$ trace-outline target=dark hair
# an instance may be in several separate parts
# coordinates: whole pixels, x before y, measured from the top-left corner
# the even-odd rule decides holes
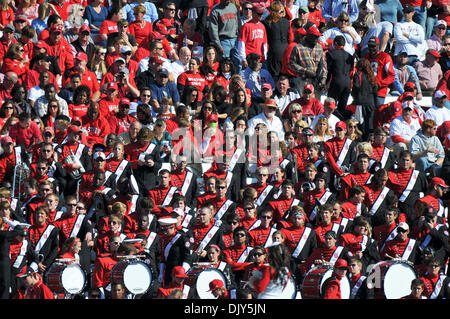
[[[276,281],[278,281],[283,287],[286,283],[286,275],[288,275],[288,271],[290,264],[291,255],[289,251],[284,244],[280,244],[271,246],[267,249],[268,253],[268,257],[267,258],[270,265],[274,268]]]
[[[344,46],[345,44],[345,38],[341,35],[339,35],[334,38],[333,43],[337,45],[338,46]]]
[[[349,198],[354,197],[352,196],[358,195],[364,193],[366,193],[366,191],[363,186],[359,185],[356,185],[352,187],[349,192]]]
[[[87,93],[86,94],[88,98],[89,99],[91,95],[91,91],[89,87],[85,85],[80,85],[74,90],[73,97],[73,102],[76,103],[76,101],[79,95],[83,93]]]
[[[370,63],[367,59],[363,58],[359,60],[356,65],[356,69],[367,75],[369,81],[371,85],[375,87],[377,83],[376,76],[375,78],[374,72]]]

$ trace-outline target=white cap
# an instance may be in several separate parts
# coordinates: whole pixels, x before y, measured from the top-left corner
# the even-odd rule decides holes
[[[184,211],[182,209],[178,208],[174,208],[172,212],[178,214],[180,216],[184,216]]]
[[[410,109],[414,110],[414,105],[413,101],[406,101],[402,103],[402,109],[410,108]]]
[[[130,47],[126,45],[122,47],[120,51],[120,53],[132,52],[130,51],[132,51]]]
[[[404,229],[405,230],[409,230],[409,226],[406,222],[402,222],[400,223],[399,223],[397,227],[400,228]]]
[[[102,152],[95,152],[93,156],[93,159],[96,160],[99,158],[103,158],[101,159],[106,160],[106,155]]]
[[[440,90],[439,90],[435,92],[434,97],[436,98],[440,98],[447,97],[447,95],[444,91]]]
[[[447,27],[447,24],[445,20],[437,20],[434,26],[435,27],[439,26],[440,25],[445,25],[443,26]]]
[[[161,226],[168,226],[173,225],[177,223],[177,219],[169,217],[161,217],[163,218],[159,218],[158,221],[159,222]]]

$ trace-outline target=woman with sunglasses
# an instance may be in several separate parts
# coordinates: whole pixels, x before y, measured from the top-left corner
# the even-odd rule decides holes
[[[358,125],[358,121],[354,119],[348,119],[346,122],[348,130],[347,128],[347,131],[346,136],[352,140],[356,141],[357,142],[361,142],[363,133],[359,130]]]
[[[59,101],[55,99],[51,99],[50,101],[49,99],[47,111],[43,118],[42,119],[43,122],[45,127],[54,127],[54,124],[56,120],[57,116],[62,114],[59,103]]]
[[[3,103],[0,109],[0,128],[3,128],[8,119],[10,119],[12,117],[17,117],[17,111],[15,107],[14,108],[14,104],[11,100],[7,100],[7,101]]]
[[[106,53],[107,53],[106,49],[100,46],[96,46],[94,52],[90,61],[89,61],[87,66],[90,71],[95,73],[97,77],[98,82],[101,83],[102,80],[104,75],[108,73],[108,69],[105,61]]]
[[[10,71],[16,73],[19,79],[25,76],[26,72],[29,72],[29,60],[25,53],[24,46],[20,43],[16,42],[11,44],[3,59],[2,71],[3,75]]]
[[[104,222],[105,229],[106,231],[100,233],[95,240],[94,251],[98,256],[105,253],[109,253],[110,237],[113,236],[120,236],[122,240],[126,237],[123,233],[123,218],[117,213],[111,215],[103,220],[102,225]],[[103,229],[103,227],[100,227],[99,230]]]

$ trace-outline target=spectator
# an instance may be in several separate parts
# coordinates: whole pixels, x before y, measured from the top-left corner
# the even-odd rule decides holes
[[[137,46],[141,46],[145,39],[149,37],[150,34],[153,30],[152,23],[144,19],[146,12],[146,7],[142,4],[133,7],[133,14],[135,18],[133,22],[132,21],[128,27],[128,32],[135,37]],[[148,3],[151,4],[153,3]]]
[[[389,95],[394,96],[398,96],[402,95],[405,91],[407,83],[414,83],[417,90],[417,94],[416,99],[421,100],[423,96],[418,76],[416,71],[414,67],[407,64],[408,60],[407,52],[403,51],[398,54],[395,58],[394,70],[395,72],[395,80],[391,87],[391,92],[390,90]]]
[[[342,0],[331,1],[333,0],[324,0],[322,8],[322,13],[323,17],[329,25],[334,26],[338,24],[337,20],[339,19],[338,17],[342,12],[346,12],[349,20],[348,24],[352,24],[358,17],[359,12],[357,0],[344,1]]]
[[[239,11],[235,4],[230,0],[221,0],[218,5],[211,10],[209,17],[209,25],[208,23],[209,34],[211,41],[218,49],[219,56],[231,58],[231,50],[235,47],[237,38],[239,33]],[[222,18],[226,15],[227,19]],[[247,7],[251,6],[249,3]]]
[[[348,52],[349,54],[353,56],[355,49],[355,45],[357,45],[361,42],[361,38],[354,28],[350,26],[351,20],[347,12],[343,12],[339,14],[336,20],[336,26],[325,31],[319,39],[322,43],[326,43],[329,39],[333,41],[335,37],[339,35],[343,36],[345,40],[344,50]]]
[[[398,53],[403,51],[407,52],[408,56],[408,64],[413,66],[413,63],[419,59],[421,59],[424,53],[426,45],[424,31],[423,27],[419,24],[413,22],[413,17],[415,14],[415,7],[409,4],[403,6],[404,20],[394,25],[394,37],[396,44],[394,55],[398,55]]]
[[[426,41],[428,48],[436,51],[440,51],[443,46],[443,38],[446,34],[447,27],[447,23],[443,20],[437,20],[434,26],[434,30],[433,35],[426,40]]]
[[[88,26],[90,27],[91,31],[94,36],[94,43],[101,43],[100,30],[101,25],[106,19],[108,14],[108,10],[104,5],[104,0],[93,0],[90,4],[86,6],[84,16],[88,21]],[[62,16],[65,21],[63,16]]]
[[[426,95],[430,95],[434,92],[439,81],[442,78],[443,74],[440,64],[439,65],[438,60],[441,56],[437,51],[430,49],[426,51],[425,60],[416,62],[414,66],[416,70],[422,92]]]
[[[29,113],[24,112],[19,114],[19,122],[13,125],[10,129],[9,135],[16,144],[17,145],[23,145],[27,149],[31,148],[35,144],[42,142],[42,133],[36,123],[32,121]]]
[[[450,109],[446,108],[445,105],[447,97],[447,94],[444,92],[439,90],[434,93],[433,98],[433,102],[434,100],[433,106],[426,111],[425,116],[426,119],[431,119],[435,121],[438,128],[441,125],[445,122],[450,120]]]
[[[74,56],[79,52],[83,52],[83,53],[87,54],[89,62],[92,58],[94,54],[95,48],[95,46],[91,37],[91,30],[88,25],[83,25],[79,27],[78,38],[73,41],[69,42],[70,44],[71,49]]]
[[[255,53],[251,53],[246,57],[247,65],[248,65],[243,71],[243,77],[246,84],[246,88],[250,90],[252,97],[257,98],[262,97],[262,89],[265,84],[270,84],[270,90],[275,87],[275,83],[270,72],[266,69],[262,68],[261,56]]]
[[[180,102],[180,96],[175,83],[169,81],[169,71],[163,68],[158,70],[156,74],[156,81],[150,85],[152,95],[152,99],[157,100],[159,105],[162,101],[162,98],[166,96],[171,97],[175,106]]]
[[[414,108],[413,101],[407,101],[402,103],[402,115],[392,120],[390,127],[390,136],[391,144],[398,149],[405,149],[409,148],[410,144],[412,138],[420,128],[420,125],[418,119],[412,116]]]

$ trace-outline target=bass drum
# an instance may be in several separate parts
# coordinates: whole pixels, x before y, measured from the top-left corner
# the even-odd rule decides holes
[[[316,267],[307,272],[304,278],[301,291],[303,299],[321,299],[323,296],[323,285],[326,280],[332,276],[333,271],[333,267]],[[351,287],[349,279],[345,276],[341,281],[341,293],[342,299],[349,299],[351,292]]]
[[[223,281],[227,290],[228,288],[227,280],[222,271],[216,268],[195,267],[188,270],[187,277],[185,283],[193,288],[194,288],[196,297],[200,299],[216,299],[213,294],[209,291],[209,283],[213,280],[218,279]]]
[[[411,281],[417,278],[414,268],[408,262],[391,260],[389,261],[383,261],[374,265],[370,273],[371,276],[374,276],[372,282],[374,285],[374,293],[375,299],[397,299],[409,295],[411,292]]]
[[[117,263],[113,268],[111,272],[111,283],[122,283],[129,292],[134,295],[143,294],[147,292],[151,285],[152,280],[152,276],[151,271],[148,266],[144,263],[140,261],[134,260],[122,260]]]
[[[69,264],[63,263],[53,263],[49,269],[47,273],[47,285],[53,292],[58,293],[77,294],[81,293],[84,289],[86,285],[86,277],[85,273],[78,263],[73,263]]]

